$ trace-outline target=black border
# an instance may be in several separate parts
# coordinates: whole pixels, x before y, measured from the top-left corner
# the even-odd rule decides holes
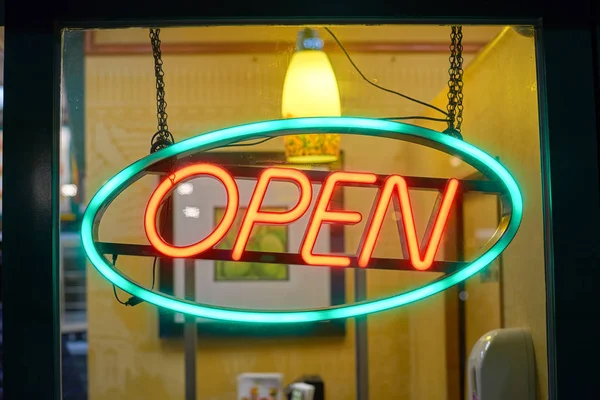
[[[340,336],[346,334],[346,319],[335,320],[302,324],[253,324],[217,321],[197,323],[198,336],[264,337],[317,335],[322,336]],[[285,152],[266,151],[262,152],[234,152],[212,151],[202,154],[202,158],[194,157],[195,161],[203,161],[220,165],[260,165],[285,163]],[[174,323],[175,312],[158,308],[159,316],[159,338],[164,339],[183,337],[185,323]],[[345,269],[330,268],[330,280],[331,306],[344,304],[346,300]],[[160,258],[159,263],[159,291],[173,296],[173,259]],[[330,247],[332,253],[344,253],[344,226],[332,224],[330,228]],[[344,202],[343,195],[343,190],[336,190],[332,199],[332,208],[341,209]],[[164,235],[166,239],[172,239],[172,218],[168,218],[166,231]],[[338,161],[329,165],[332,170],[343,168],[343,151]],[[169,211],[173,208],[168,206],[162,208]]]

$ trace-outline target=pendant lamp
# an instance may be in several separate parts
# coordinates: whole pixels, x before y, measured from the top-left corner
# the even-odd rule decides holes
[[[321,116],[341,116],[340,97],[335,75],[329,60],[323,49],[323,41],[319,38],[317,30],[307,28],[298,33],[296,49],[289,64],[284,83],[282,101],[282,118],[316,117]],[[290,163],[309,164],[328,163],[336,161],[339,157],[340,134],[304,134],[284,136],[286,160]]]

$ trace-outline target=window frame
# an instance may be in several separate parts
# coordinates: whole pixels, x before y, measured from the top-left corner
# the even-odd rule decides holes
[[[308,8],[304,2],[279,2],[258,7],[254,3],[217,2],[207,8],[200,2],[173,0],[169,2],[131,0],[86,2],[68,0],[60,2],[9,3],[6,8],[4,147],[4,182],[3,253],[4,383],[7,396],[12,399],[61,398],[59,268],[59,166],[61,35],[62,28],[109,28],[133,26],[207,25],[277,23],[291,24],[316,23],[530,24],[536,26],[546,266],[549,399],[586,398],[597,392],[593,359],[600,359],[600,347],[594,345],[597,322],[585,312],[599,298],[594,283],[600,279],[600,219],[597,123],[596,115],[599,110],[598,13],[589,0],[570,0],[568,9],[555,2],[506,0],[488,5],[481,1],[467,0],[460,5],[434,0],[427,2],[346,1],[343,7],[330,0],[326,0]],[[577,197],[577,207],[573,207],[574,193]]]

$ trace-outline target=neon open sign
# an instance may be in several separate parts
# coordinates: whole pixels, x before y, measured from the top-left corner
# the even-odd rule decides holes
[[[146,210],[144,221],[146,234],[152,246],[166,256],[177,258],[184,258],[198,255],[212,248],[221,241],[233,224],[239,205],[239,193],[234,178],[223,168],[210,164],[195,164],[175,171],[159,185],[151,197]],[[200,176],[210,176],[221,182],[225,189],[227,197],[227,203],[224,215],[212,233],[197,243],[183,247],[177,247],[168,243],[160,236],[157,226],[157,213],[164,199],[173,189],[175,185],[185,180]],[[362,244],[358,257],[358,266],[367,267],[371,258],[387,210],[394,197],[398,201],[403,228],[400,233],[406,243],[411,264],[418,270],[427,270],[433,263],[454,200],[459,186],[458,180],[454,179],[449,180],[441,202],[437,210],[432,228],[426,238],[423,254],[421,254],[407,183],[404,178],[398,175],[391,175],[386,178],[375,205]],[[232,250],[231,258],[239,262],[246,247],[254,224],[269,224],[278,225],[292,223],[303,216],[311,204],[313,195],[311,182],[303,172],[293,169],[272,167],[264,170],[258,180]],[[309,265],[317,265],[347,267],[352,263],[350,257],[342,255],[314,255],[313,250],[322,223],[357,224],[364,218],[359,212],[343,210],[339,211],[331,211],[329,206],[335,187],[343,185],[366,186],[375,184],[379,178],[374,173],[334,172],[327,176],[319,195],[302,243],[300,253],[305,263]],[[299,198],[297,204],[290,209],[282,212],[262,211],[261,206],[270,183],[277,180],[293,182],[299,188]]]
[[[82,222],[82,239],[84,248],[91,262],[102,275],[118,287],[150,303],[178,312],[214,319],[261,323],[291,323],[317,321],[357,316],[401,306],[437,293],[473,275],[489,264],[506,248],[517,232],[522,216],[522,197],[517,184],[508,171],[495,159],[479,149],[463,141],[437,132],[407,124],[375,119],[338,117],[319,117],[268,121],[229,128],[199,135],[152,154],[134,163],[110,179],[90,201]],[[502,207],[500,224],[485,250],[477,259],[460,264],[460,268],[449,271],[446,275],[419,288],[389,297],[322,309],[282,311],[235,309],[196,303],[151,290],[130,279],[115,268],[105,255],[111,253],[105,245],[97,240],[97,228],[104,211],[117,196],[139,178],[156,170],[157,166],[176,165],[191,154],[210,150],[249,139],[292,134],[329,132],[375,136],[406,141],[428,146],[461,158],[486,176],[489,180],[479,183],[500,196]],[[300,250],[301,264],[335,267],[378,267],[372,256],[386,210],[394,202],[401,219],[400,233],[407,250],[408,261],[413,270],[435,270],[435,256],[453,203],[460,190],[467,190],[471,182],[452,179],[432,185],[443,193],[441,200],[435,208],[424,246],[419,245],[409,194],[409,177],[394,175],[383,177],[367,172],[333,172],[322,179],[323,184],[318,194],[312,192],[310,173],[288,168],[264,168],[260,174],[230,256],[232,260],[243,260],[248,257],[262,257],[244,249],[254,224],[289,224],[305,214],[314,195],[316,202]],[[212,249],[228,231],[238,211],[239,197],[234,177],[223,167],[205,163],[195,163],[177,169],[159,185],[149,200],[144,219],[144,225],[151,247],[140,246],[140,254],[152,255],[156,252],[169,257],[209,257],[220,250]],[[189,246],[175,247],[161,237],[156,227],[157,213],[162,200],[182,181],[199,176],[211,176],[222,183],[229,197],[223,218],[208,236]],[[358,252],[354,257],[337,254],[314,254],[313,246],[322,223],[357,224],[364,216],[351,210],[331,210],[329,205],[334,188],[348,185],[380,187]],[[290,209],[279,213],[261,209],[263,198],[270,183],[277,180],[295,183],[299,189],[298,202]],[[398,266],[407,260],[397,260]]]

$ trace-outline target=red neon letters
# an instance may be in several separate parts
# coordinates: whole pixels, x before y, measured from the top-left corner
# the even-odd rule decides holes
[[[179,169],[160,184],[150,198],[145,212],[144,223],[146,234],[152,246],[165,255],[176,258],[191,257],[212,248],[223,238],[232,225],[239,207],[238,188],[232,176],[223,168],[210,164],[197,164]],[[412,265],[418,270],[427,270],[433,264],[459,185],[459,180],[450,179],[442,196],[434,209],[428,232],[423,240],[423,247],[419,242],[407,183],[400,175],[389,175],[378,194],[357,257],[359,267],[367,267],[370,260],[389,205],[392,199],[401,217],[401,234]],[[162,201],[181,181],[200,175],[210,176],[221,182],[225,188],[228,200],[224,215],[212,233],[193,245],[179,247],[166,243],[157,230],[157,215]],[[255,224],[267,224],[278,225],[291,223],[302,217],[309,208],[313,196],[311,182],[305,174],[296,169],[271,167],[264,170],[258,180],[232,250],[232,260],[241,260],[251,233]],[[323,184],[310,218],[305,236],[300,248],[300,254],[306,264],[347,267],[351,264],[351,258],[346,256],[312,254],[322,223],[357,224],[363,219],[359,212],[342,210],[334,211],[329,208],[335,188],[348,184],[355,186],[369,186],[376,183],[377,175],[370,173],[334,172],[328,176]],[[261,210],[264,197],[271,181],[285,181],[294,183],[298,187],[299,195],[297,204],[289,210],[282,212],[269,212]]]
[[[144,224],[146,235],[152,246],[165,255],[176,258],[184,258],[199,254],[211,248],[219,242],[225,235],[233,223],[239,206],[239,198],[238,189],[235,181],[228,172],[217,166],[209,164],[198,164],[182,168],[174,173],[162,182],[153,193],[148,203],[144,218]],[[220,222],[212,233],[202,240],[192,245],[181,247],[173,246],[165,242],[159,234],[156,225],[158,211],[164,197],[174,188],[176,184],[188,178],[201,175],[209,175],[223,183],[226,190],[228,200],[225,212]]]
[[[298,170],[277,168],[267,168],[261,175],[258,180],[254,193],[252,197],[232,251],[232,259],[239,260],[245,248],[255,223],[279,225],[287,224],[293,222],[301,217],[305,213],[309,206],[312,199],[312,187],[308,178]],[[271,180],[287,180],[292,181],[297,184],[300,194],[300,198],[296,206],[290,210],[283,212],[269,212],[259,211],[269,184]]]
[[[449,215],[450,210],[458,188],[458,180],[454,179],[449,180],[435,219],[432,229],[425,246],[425,254],[421,256],[408,188],[405,180],[401,176],[393,175],[388,177],[381,192],[373,214],[372,219],[358,257],[359,266],[366,267],[370,259],[388,207],[394,193],[398,196],[404,236],[412,265],[419,270],[427,270],[433,262]]]
[[[305,262],[312,265],[341,266],[345,267],[350,265],[350,258],[343,256],[335,256],[313,255],[312,253],[321,225],[325,222],[334,222],[346,224],[355,224],[360,222],[362,218],[361,213],[350,211],[329,211],[328,207],[335,188],[336,184],[344,182],[371,184],[375,182],[377,178],[375,174],[365,173],[334,172],[328,177],[323,185],[303,242],[301,248],[301,255]]]

